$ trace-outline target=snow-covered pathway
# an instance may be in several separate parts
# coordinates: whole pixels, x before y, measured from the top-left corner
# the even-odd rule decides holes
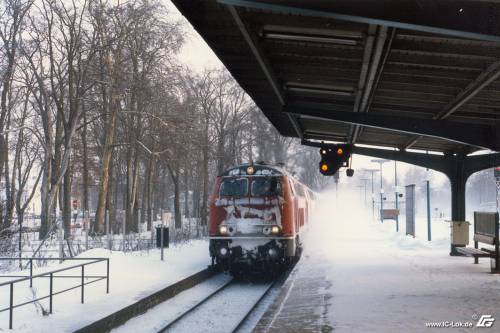
[[[478,265],[473,265],[473,258],[449,257],[449,226],[442,221],[433,221],[434,242],[425,241],[426,234],[422,231],[420,235],[421,239],[404,236],[404,230],[396,235],[393,221],[386,221],[383,225],[371,219],[371,211],[365,212],[354,196],[351,200],[336,201],[335,197],[327,194],[318,205],[315,223],[307,236],[304,254],[293,277],[294,281],[287,302],[264,330],[271,331],[282,331],[291,328],[299,328],[303,331],[328,331],[332,329],[338,332],[427,332],[433,329],[425,327],[428,322],[471,322],[476,325],[476,315],[493,315],[497,320],[491,331],[497,331],[500,326],[500,276],[490,274],[489,261],[483,258]],[[418,220],[417,231],[425,229],[425,220]],[[471,330],[453,328],[453,332],[466,332]]]

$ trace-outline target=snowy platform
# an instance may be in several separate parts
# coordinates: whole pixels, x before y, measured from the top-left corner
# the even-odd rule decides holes
[[[319,207],[315,222],[307,236],[304,254],[279,295],[258,323],[254,332],[374,332],[429,332],[429,325],[471,325],[475,328],[481,315],[492,315],[497,321],[493,327],[500,328],[500,276],[490,274],[490,261],[483,258],[477,266],[470,257],[449,257],[449,225],[441,220],[432,221],[434,241],[426,242],[426,219],[417,219],[417,238],[412,238],[404,235],[404,229],[396,234],[394,221],[381,222],[372,220],[371,215],[363,215],[359,206],[350,206],[344,202],[333,203],[326,195]],[[450,329],[454,332],[466,332],[472,329],[463,327]],[[354,199],[349,202],[360,202]]]

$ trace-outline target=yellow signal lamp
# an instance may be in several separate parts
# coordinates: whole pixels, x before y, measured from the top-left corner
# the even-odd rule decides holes
[[[337,155],[343,155],[344,152],[342,148],[338,148],[337,151]]]
[[[253,175],[255,172],[255,168],[252,166],[248,166],[246,170],[246,173],[249,175]]]
[[[325,163],[324,162],[321,166],[321,170],[324,172],[328,171],[328,165]]]

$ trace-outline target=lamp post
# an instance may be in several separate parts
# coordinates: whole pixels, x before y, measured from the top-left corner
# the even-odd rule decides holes
[[[430,198],[430,181],[429,170],[427,167],[426,172],[426,193],[427,213],[427,235],[428,241],[431,241],[431,217]],[[425,153],[428,154],[428,151]]]
[[[367,196],[366,198],[367,190],[367,182],[371,179],[366,178],[362,178],[361,181],[363,181],[364,185],[364,201],[366,206],[366,202]]]
[[[430,198],[430,185],[429,174],[429,170],[427,169],[426,189],[426,193],[427,213],[427,227],[428,241],[431,241],[431,217]]]
[[[398,193],[398,188],[397,169],[397,161],[394,161],[395,179],[395,207],[397,211],[398,209],[398,213],[396,216],[396,232],[399,232],[399,212]]]
[[[383,196],[384,192],[383,187],[383,172],[382,165],[387,162],[390,162],[390,160],[384,159],[372,159],[371,162],[376,163],[378,163],[380,167],[380,220],[382,224],[383,222],[383,218],[382,214],[383,206]]]
[[[359,189],[359,195],[360,203],[364,202],[363,201],[362,196],[362,190],[364,187],[364,185],[357,185],[357,186]]]
[[[377,169],[363,169],[363,171],[371,174],[371,190],[372,208],[372,218],[374,218],[374,208],[375,204],[374,187],[374,173],[380,171]]]

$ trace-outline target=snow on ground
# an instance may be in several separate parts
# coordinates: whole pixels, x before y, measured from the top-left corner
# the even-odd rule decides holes
[[[218,293],[171,327],[167,332],[185,332],[190,333],[213,332],[231,332],[252,306],[268,287],[268,283],[254,283],[241,281],[230,285]],[[220,274],[196,286],[181,293],[176,297],[161,304],[112,331],[112,333],[132,333],[139,332],[144,333],[157,332],[167,324],[205,298],[224,284],[232,279],[228,274]]]
[[[207,241],[194,241],[189,243],[166,249],[164,263],[160,259],[160,250],[154,250],[147,252],[134,253],[130,252],[126,253],[101,249],[90,250],[81,254],[80,257],[110,257],[110,294],[105,294],[105,280],[85,286],[85,304],[80,304],[80,288],[55,296],[53,302],[53,315],[43,316],[40,309],[31,304],[14,309],[14,332],[71,332],[120,309],[175,282],[191,275],[207,267],[210,262]],[[27,282],[14,286],[15,304],[34,298]],[[33,285],[38,297],[47,295],[49,282],[47,278],[34,279]],[[60,279],[54,279],[54,291],[61,290],[80,283],[79,279]],[[106,269],[105,263],[98,263],[85,268],[86,274],[105,275]],[[9,286],[0,287],[0,308],[7,307],[9,299]],[[71,261],[60,265],[56,263],[34,272],[34,274],[45,271],[76,264],[80,262]],[[0,329],[8,330],[8,311],[0,313]],[[77,275],[81,273],[81,268],[60,274]],[[41,305],[48,311],[48,299],[41,301]],[[0,282],[7,282],[11,278],[0,278]]]
[[[437,219],[432,222],[433,242],[426,242],[426,218],[417,218],[417,238],[404,236],[404,217],[400,222],[403,227],[400,233],[396,234],[394,221],[386,221],[382,224],[371,219],[371,207],[365,210],[356,198],[343,192],[336,201],[335,195],[325,194],[318,204],[315,220],[305,242],[305,251],[298,268],[303,276],[325,275],[328,282],[326,312],[321,315],[322,319],[337,332],[411,332],[430,331],[424,323],[448,321],[472,321],[476,325],[475,315],[493,315],[497,320],[495,332],[500,330],[500,275],[491,275],[489,259],[482,258],[479,265],[474,265],[471,257],[449,257],[449,224]],[[456,333],[462,329],[452,329]]]
[[[149,310],[145,313],[130,320],[123,325],[111,331],[113,333],[132,333],[139,332],[143,333],[152,332],[157,332],[170,322],[205,298],[214,291],[221,287],[231,279],[230,275],[219,274],[202,283],[182,292],[172,299],[168,300]]]

